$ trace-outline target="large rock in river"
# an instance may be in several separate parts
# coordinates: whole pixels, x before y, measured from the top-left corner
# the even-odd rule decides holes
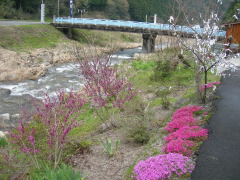
[[[27,108],[28,112],[32,112],[36,111],[34,106],[33,104],[33,100],[37,103],[41,103],[41,100],[39,100],[35,98],[28,94],[27,94],[20,96],[14,96],[10,95],[11,91],[6,89],[0,89],[0,130],[5,130],[13,127],[17,124],[20,117],[21,112],[22,114],[22,110],[25,106]]]

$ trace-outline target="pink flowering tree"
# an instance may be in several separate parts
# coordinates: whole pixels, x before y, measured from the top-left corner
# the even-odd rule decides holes
[[[130,100],[137,92],[134,88],[132,83],[129,83],[127,77],[121,77],[116,69],[111,66],[109,58],[101,59],[97,58],[90,61],[82,61],[80,64],[80,69],[85,80],[84,86],[85,90],[89,97],[92,106],[96,112],[99,117],[103,122],[107,120],[109,116],[108,109],[111,108],[121,108],[125,102]]]
[[[176,33],[175,34],[177,38],[179,43],[186,49],[192,53],[194,57],[196,66],[196,82],[198,98],[202,103],[206,103],[207,88],[208,78],[208,74],[211,70],[212,73],[221,73],[227,68],[234,70],[237,68],[226,60],[226,53],[224,48],[220,49],[217,51],[214,50],[221,34],[222,39],[224,34],[220,29],[220,22],[217,13],[213,9],[207,18],[204,18],[202,14],[199,15],[200,19],[197,26],[191,28],[190,20],[187,15],[185,9],[181,7],[182,15],[184,16],[185,22],[190,27],[188,27],[194,39],[193,44],[185,41],[181,36],[178,29],[176,25],[177,21],[175,21],[173,16],[170,17],[171,22],[173,25],[173,29]],[[176,0],[179,5],[183,4],[182,0]],[[203,81],[205,87],[202,92],[201,88]],[[219,0],[218,3],[222,3]]]
[[[20,154],[25,154],[29,157],[32,164],[37,168],[39,168],[39,165],[37,156],[39,152],[38,147],[37,149],[35,138],[36,128],[31,127],[29,123],[30,122],[24,123],[23,121],[19,121],[19,125],[14,128],[14,130],[10,131],[9,130],[10,138],[10,143],[16,147],[20,150]],[[2,152],[4,160],[7,162],[9,162],[11,161],[11,157],[9,153],[5,153],[8,152],[8,151],[4,152]],[[17,161],[17,159],[14,160]]]
[[[82,95],[74,92],[64,93],[63,91],[59,91],[56,95],[56,97],[51,97],[47,94],[42,104],[39,104],[34,101],[36,112],[31,114],[26,111],[23,111],[23,115],[20,121],[20,125],[15,127],[13,130],[9,131],[10,137],[10,141],[21,153],[25,153],[31,160],[38,169],[39,167],[38,161],[41,159],[45,159],[46,157],[54,163],[54,168],[56,168],[61,160],[63,151],[66,143],[67,137],[70,131],[74,128],[82,125],[82,121],[77,120],[79,115],[80,115],[82,106],[85,104],[85,100],[82,99]],[[43,150],[43,144],[40,143],[47,143]]]

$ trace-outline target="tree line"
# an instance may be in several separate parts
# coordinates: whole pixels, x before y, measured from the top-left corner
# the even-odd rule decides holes
[[[233,0],[235,1],[231,3],[227,11],[225,12],[222,20],[224,23],[229,22],[240,21],[240,11],[237,10],[240,9],[240,0]]]
[[[69,14],[69,0],[18,0],[1,0],[0,3],[0,18],[13,19],[32,19],[39,18],[40,16],[40,9],[42,1],[45,5],[45,16],[52,18],[54,16],[52,15],[57,15],[59,14],[63,16],[68,16]],[[93,5],[94,1],[92,0],[73,0],[74,10],[77,12],[79,8],[83,9],[88,7],[91,5]],[[96,2],[96,6],[102,7],[101,6],[100,0]],[[108,0],[101,0],[103,2]]]
[[[73,0],[73,13],[75,17],[80,17],[84,11],[85,17],[94,18],[93,12],[97,12],[94,14],[102,14],[103,18],[118,19],[127,20],[142,21],[153,22],[153,18],[154,14],[158,14],[158,22],[167,23],[170,15],[178,14],[178,10],[176,4],[176,0],[111,0]],[[58,16],[69,16],[69,0],[4,0],[0,0],[0,18],[11,19],[39,19],[40,15],[40,5],[43,1],[45,5],[45,16],[51,18],[55,15]],[[197,15],[196,10],[203,11],[208,7],[208,2],[212,1],[213,2],[218,0],[204,0],[197,2],[193,2],[190,0],[182,0],[183,3],[188,6],[188,10],[193,16],[193,17]],[[225,4],[224,8],[228,6],[232,2],[231,8],[233,8],[235,4],[239,3],[239,0],[224,0]],[[229,13],[225,18],[229,17],[233,14]]]

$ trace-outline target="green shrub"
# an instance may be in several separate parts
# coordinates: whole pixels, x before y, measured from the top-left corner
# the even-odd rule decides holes
[[[0,137],[0,147],[5,147],[7,144],[8,143],[6,138],[4,137]]]
[[[142,126],[141,127],[137,127],[133,129],[132,130],[129,135],[129,138],[135,142],[138,143],[144,144],[148,142],[150,138],[149,132],[148,131],[146,127]]]
[[[142,118],[137,118],[132,117],[131,122],[129,122],[126,124],[125,131],[125,137],[127,141],[132,142],[143,144],[147,143],[150,139],[150,132],[146,123]]]
[[[159,60],[161,61],[157,61],[156,66],[155,70],[154,68],[154,73],[151,77],[150,79],[153,81],[163,81],[172,74],[172,65],[170,61],[168,60]]]
[[[171,103],[170,102],[169,98],[165,97],[163,97],[162,99],[161,97],[162,107],[165,109],[169,109]]]
[[[171,105],[170,98],[168,96],[171,92],[171,90],[167,89],[161,89],[163,90],[159,90],[156,92],[156,96],[159,97],[160,97],[161,101],[161,104],[164,109],[169,109],[170,103]]]

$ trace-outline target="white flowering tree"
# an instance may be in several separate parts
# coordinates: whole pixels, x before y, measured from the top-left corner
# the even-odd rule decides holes
[[[226,60],[226,53],[224,48],[216,50],[216,45],[221,33],[219,26],[219,19],[217,14],[211,12],[208,18],[205,21],[202,17],[202,22],[199,22],[200,25],[194,27],[188,30],[193,33],[192,34],[194,40],[193,44],[186,43],[177,31],[176,24],[172,24],[176,31],[176,35],[180,44],[194,55],[194,57],[196,64],[196,80],[197,92],[199,99],[202,103],[206,102],[207,89],[208,77],[208,72],[217,73],[223,72],[227,68],[231,68],[229,69],[235,70],[235,66],[227,61]],[[174,17],[171,16],[169,21],[177,23],[174,21]],[[187,22],[189,22],[186,15],[185,17]],[[217,3],[223,3],[218,0]],[[201,13],[200,16],[201,19]]]

